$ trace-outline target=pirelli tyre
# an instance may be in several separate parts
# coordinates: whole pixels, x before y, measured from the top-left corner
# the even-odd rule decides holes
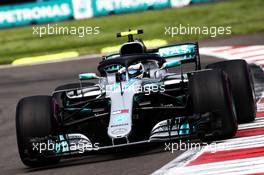
[[[41,166],[58,163],[61,159],[59,157],[55,157],[45,158],[38,155],[39,151],[33,147],[33,144],[29,141],[33,138],[39,138],[47,136],[54,134],[54,128],[52,120],[53,115],[52,104],[52,98],[49,96],[33,96],[29,97],[26,97],[20,100],[18,103],[16,111],[16,125],[17,141],[19,153],[21,159],[23,163],[27,166],[34,167]],[[34,144],[37,145],[37,143]]]
[[[238,123],[246,123],[255,120],[256,114],[256,103],[254,87],[253,80],[253,76],[250,71],[250,69],[248,65],[245,60],[232,60],[228,61],[223,61],[211,64],[210,64],[205,68],[212,69],[218,69],[223,71],[228,74],[229,80],[230,78],[232,92],[234,96],[234,98],[236,110],[238,121]]]
[[[202,70],[204,71],[195,72],[190,75],[189,80],[189,92],[191,99],[192,104],[194,113],[200,113],[202,114],[210,112],[212,117],[211,121],[212,125],[208,126],[210,131],[210,136],[204,136],[204,140],[211,139],[217,140],[220,139],[225,139],[232,138],[236,133],[238,125],[237,126],[237,121],[233,99],[227,74],[220,70]]]

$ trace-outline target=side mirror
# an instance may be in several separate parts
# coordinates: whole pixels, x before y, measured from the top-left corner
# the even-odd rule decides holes
[[[166,69],[176,67],[180,65],[181,65],[181,61],[179,60],[174,60],[166,62],[162,65],[161,69]]]
[[[81,73],[83,74],[79,74],[79,80],[88,80],[100,78],[94,73]]]

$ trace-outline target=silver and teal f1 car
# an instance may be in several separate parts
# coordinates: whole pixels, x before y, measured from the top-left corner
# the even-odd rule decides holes
[[[99,74],[91,73],[84,73],[79,75],[79,83],[73,84],[68,84],[57,87],[51,95],[25,97],[18,102],[16,113],[16,125],[18,146],[21,159],[26,166],[40,166],[59,162],[60,158],[66,156],[82,155],[112,149],[118,149],[131,146],[178,140],[198,138],[204,140],[214,140],[231,138],[236,134],[237,124],[254,121],[256,113],[256,107],[252,76],[246,62],[242,60],[224,61],[207,65],[205,69],[201,69],[198,43],[188,43],[171,45],[154,49],[147,49],[142,40],[133,39],[133,35],[143,33],[140,29],[116,34],[119,37],[128,36],[128,42],[124,43],[118,53],[103,57],[98,67]],[[194,70],[187,72],[182,68],[186,64],[193,64]]]

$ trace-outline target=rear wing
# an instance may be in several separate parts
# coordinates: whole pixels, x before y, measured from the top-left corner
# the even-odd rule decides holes
[[[195,43],[186,43],[170,45],[157,48],[153,49],[149,49],[148,48],[147,53],[152,53],[156,54],[165,59],[171,59],[178,60],[182,63],[181,64],[191,63],[195,63],[196,70],[200,70],[201,68],[200,58],[199,51],[199,46],[197,42]],[[105,60],[112,59],[116,59],[114,58],[120,57],[120,54],[112,54],[104,57]]]
[[[200,70],[201,68],[200,60],[199,49],[198,43],[182,43],[184,44],[180,44],[170,45],[158,48],[151,51],[151,52],[156,53],[161,57],[165,59],[171,59],[178,60],[182,63],[180,64],[191,63],[195,63],[196,67],[196,70]]]

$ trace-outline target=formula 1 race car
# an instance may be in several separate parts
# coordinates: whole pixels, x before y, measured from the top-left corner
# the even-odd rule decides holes
[[[23,163],[28,166],[40,166],[59,162],[60,158],[65,156],[84,155],[80,153],[92,153],[110,149],[117,149],[129,146],[196,138],[203,140],[215,140],[232,138],[236,133],[239,124],[255,120],[256,110],[256,103],[251,72],[246,62],[242,60],[223,61],[207,65],[205,69],[201,69],[198,43],[188,43],[171,45],[154,49],[147,49],[141,39],[134,39],[132,35],[141,34],[144,30],[130,30],[126,32],[117,33],[117,37],[128,36],[128,41],[122,45],[119,53],[103,57],[98,67],[99,76],[94,73],[83,73],[79,75],[80,83],[63,85],[56,88],[52,95],[44,96],[32,96],[21,99],[18,103],[16,113],[16,120],[17,140],[20,156]],[[187,72],[181,67],[186,64],[193,64],[194,70]]]

